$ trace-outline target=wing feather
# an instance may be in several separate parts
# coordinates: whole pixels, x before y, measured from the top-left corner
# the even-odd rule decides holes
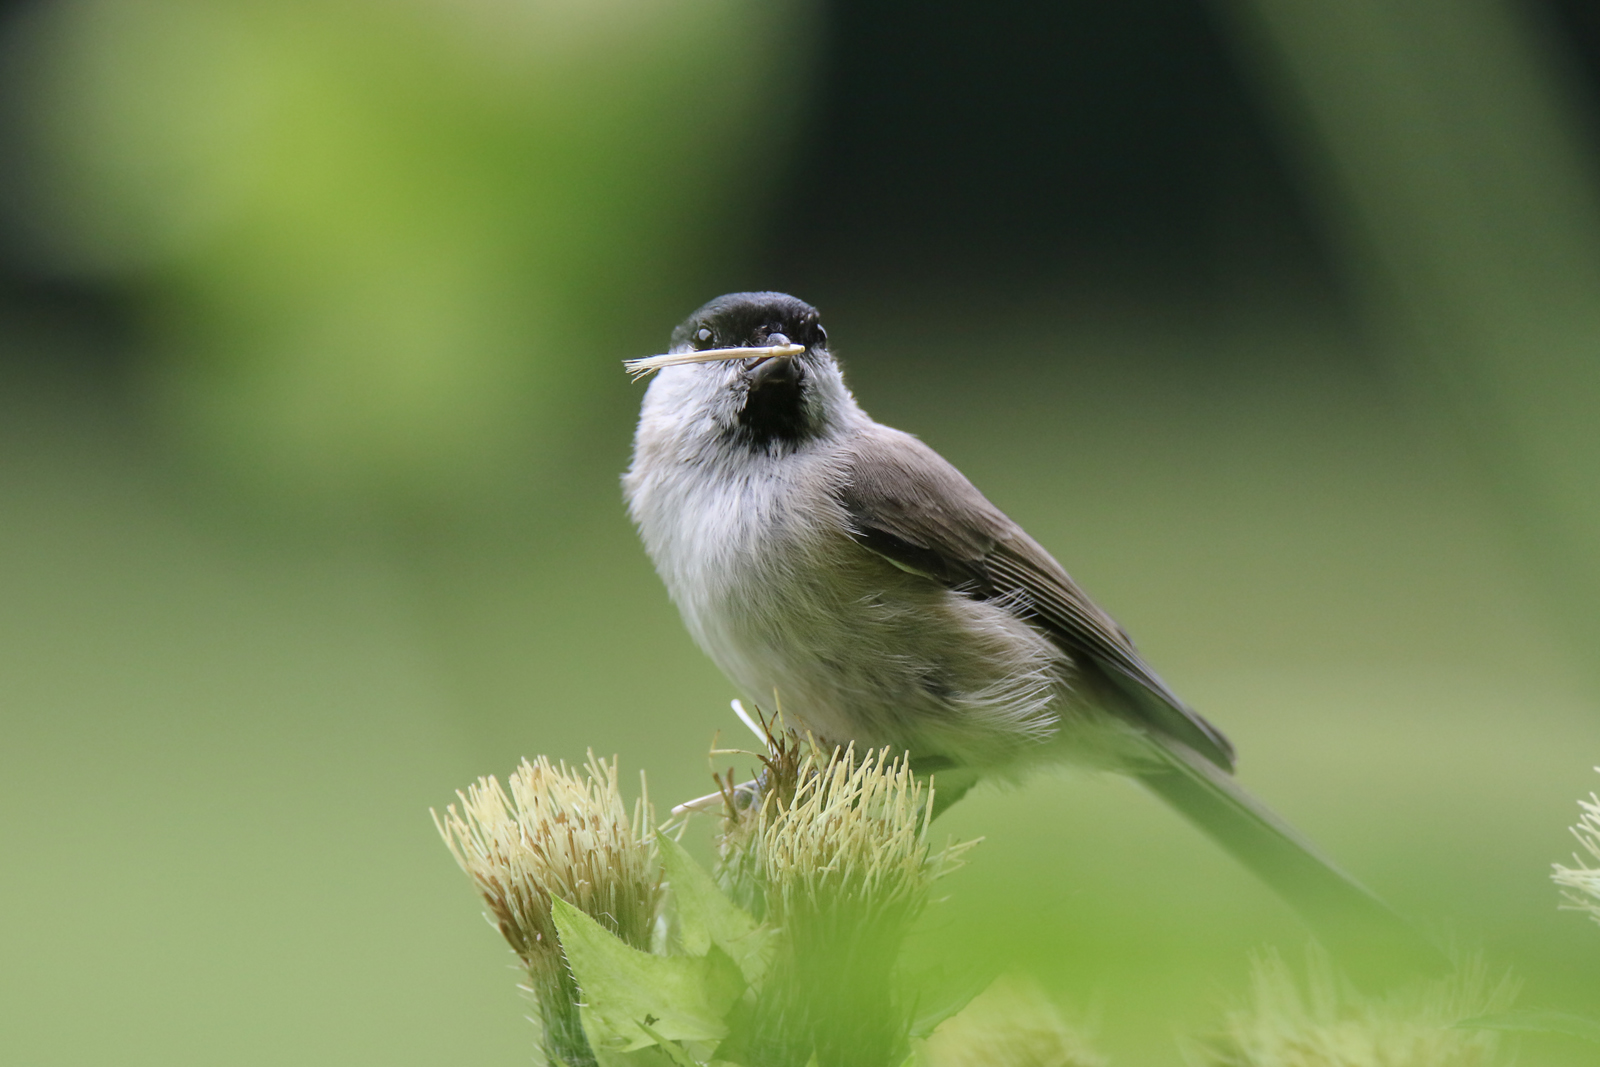
[[[861,435],[849,452],[838,497],[849,516],[856,541],[904,570],[981,599],[1009,597],[1068,654],[1096,665],[1127,699],[1127,706],[1107,710],[1127,715],[1152,732],[1179,740],[1225,770],[1233,769],[1233,748],[1224,736],[1174,695],[1141,657],[1126,632],[1085,594],[1052,556],[981,494],[956,468],[912,436],[882,426]]]

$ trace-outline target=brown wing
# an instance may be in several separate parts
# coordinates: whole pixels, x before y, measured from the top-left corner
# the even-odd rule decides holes
[[[1124,711],[1155,733],[1179,740],[1224,769],[1233,769],[1233,748],[1224,736],[1175,696],[1141,658],[1128,635],[1075,584],[1059,563],[980,493],[958,470],[914,437],[885,427],[876,427],[853,444],[838,497],[849,514],[856,540],[902,569],[981,599],[1008,597],[1069,654],[1096,665],[1129,700]]]

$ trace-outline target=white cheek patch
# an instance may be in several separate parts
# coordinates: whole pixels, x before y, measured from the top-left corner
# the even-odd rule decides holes
[[[635,381],[662,368],[679,365],[749,358],[776,357],[793,357],[805,352],[805,346],[796,344],[759,347],[740,347],[712,349],[665,354],[623,361],[624,368]]]

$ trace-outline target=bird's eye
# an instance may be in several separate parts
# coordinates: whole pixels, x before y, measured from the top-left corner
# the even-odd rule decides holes
[[[714,334],[712,330],[706,327],[702,327],[696,331],[694,336],[695,346],[697,350],[703,350],[712,346],[714,339]]]

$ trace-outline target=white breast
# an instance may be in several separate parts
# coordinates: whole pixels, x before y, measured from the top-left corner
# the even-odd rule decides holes
[[[846,515],[832,492],[842,479],[843,447],[838,442],[779,457],[744,454],[735,464],[638,456],[626,482],[631,510],[648,551],[695,640],[751,702],[830,741],[942,755],[966,765],[1005,766],[1054,730],[1069,665],[1057,648],[1000,605],[975,601],[900,570],[848,537]]]
[[[703,468],[682,464],[654,470],[631,481],[630,506],[648,551],[695,640],[750,699],[771,710],[773,687],[790,688],[788,642],[804,632],[832,628],[839,605],[825,594],[826,545],[837,540],[838,508],[819,488],[826,485],[825,457],[813,455],[772,462],[765,457],[752,457],[752,469],[743,476],[712,476]],[[801,643],[814,650],[830,642],[814,633]]]

